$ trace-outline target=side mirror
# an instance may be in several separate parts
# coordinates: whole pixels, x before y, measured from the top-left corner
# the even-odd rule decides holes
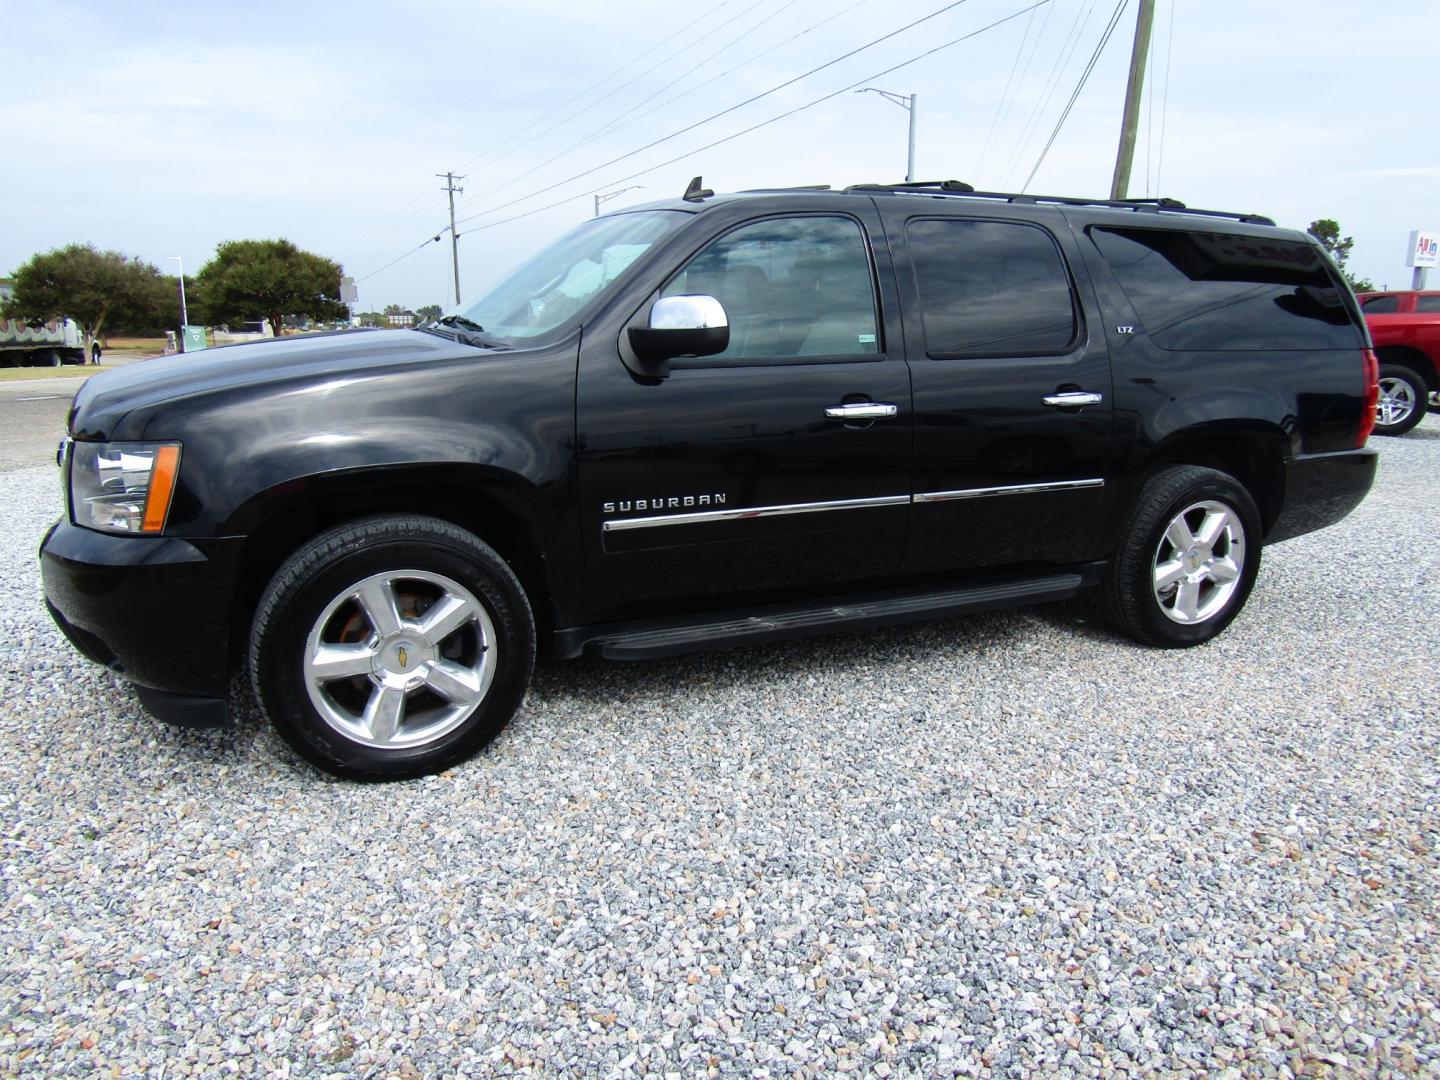
[[[629,344],[637,359],[648,367],[662,367],[671,359],[683,356],[707,356],[722,352],[728,347],[730,334],[726,312],[718,299],[708,295],[683,295],[659,298],[652,306],[647,327],[630,327],[628,332]]]

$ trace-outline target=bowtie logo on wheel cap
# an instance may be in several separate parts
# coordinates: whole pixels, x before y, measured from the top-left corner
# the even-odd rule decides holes
[[[405,645],[397,646],[396,656],[399,668],[403,671],[408,667],[408,652]]]

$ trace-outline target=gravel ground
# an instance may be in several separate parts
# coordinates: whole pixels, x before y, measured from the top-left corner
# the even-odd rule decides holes
[[[60,504],[54,468],[0,474],[7,517],[0,529],[0,875],[0,1072],[131,1074],[737,1076],[1091,1075],[1135,1071],[1238,1076],[1367,1073],[1440,1075],[1438,781],[1440,419],[1387,441],[1376,492],[1341,526],[1270,549],[1248,612],[1219,641],[1190,652],[1147,651],[1095,627],[1078,604],[633,666],[588,661],[542,666],[525,709],[487,753],[439,778],[383,787],[335,783],[302,764],[249,712],[236,733],[186,733],[149,721],[116,678],[78,659],[47,621],[39,602],[33,546]]]

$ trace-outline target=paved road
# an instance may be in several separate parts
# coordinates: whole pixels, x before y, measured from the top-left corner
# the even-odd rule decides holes
[[[53,463],[56,446],[64,433],[69,403],[85,380],[71,376],[0,383],[0,472],[38,465]],[[103,366],[88,369],[92,374],[147,358],[117,355],[107,356]]]

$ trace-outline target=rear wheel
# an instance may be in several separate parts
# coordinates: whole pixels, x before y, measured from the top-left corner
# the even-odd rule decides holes
[[[1146,484],[1124,540],[1113,555],[1101,588],[1101,601],[1107,616],[1116,628],[1142,642],[1166,648],[1194,646],[1217,636],[1243,607],[1257,575],[1260,559],[1260,520],[1258,510],[1246,489],[1226,473],[1194,466],[1177,466],[1158,473]]]
[[[42,366],[55,367],[60,367],[62,364],[62,358],[61,354],[58,350],[52,349],[46,351],[42,357]]]
[[[1418,424],[1425,414],[1428,389],[1423,378],[1412,368],[1398,364],[1382,364],[1379,373],[1379,392],[1375,433],[1387,435],[1402,435]]]
[[[251,639],[251,671],[257,697],[276,730],[307,760],[336,775],[362,779],[400,779],[437,771],[468,757],[495,737],[520,705],[532,669],[535,649],[533,618],[523,588],[500,556],[472,534],[439,519],[398,515],[365,519],[324,533],[296,552],[278,571],[258,606]]]

